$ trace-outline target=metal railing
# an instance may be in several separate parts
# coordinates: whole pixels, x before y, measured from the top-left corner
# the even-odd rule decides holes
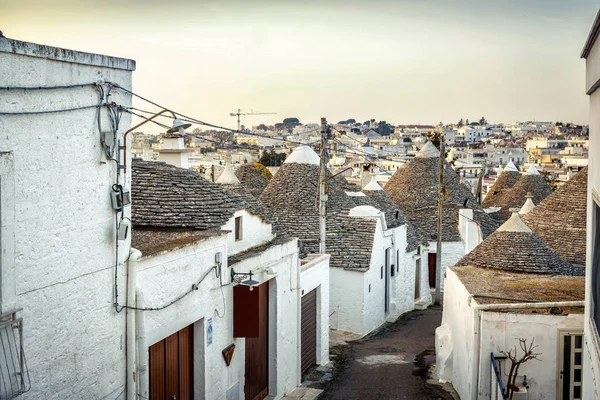
[[[12,399],[28,391],[31,387],[30,378],[23,348],[23,323],[22,318],[17,318],[17,313],[22,309],[18,309],[7,313],[0,314],[0,400],[8,399]]]
[[[491,355],[491,364],[492,368],[491,379],[492,381],[490,397],[491,400],[508,400],[507,391],[501,375],[499,366],[497,361],[492,352]]]

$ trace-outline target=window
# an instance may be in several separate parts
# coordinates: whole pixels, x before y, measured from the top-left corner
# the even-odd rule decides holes
[[[400,252],[401,251],[397,250],[396,261],[396,272],[399,273],[400,257]]]
[[[242,240],[243,235],[242,234],[243,225],[242,224],[242,218],[241,216],[235,218],[235,240],[237,241]]]
[[[594,206],[593,217],[592,236],[593,234],[592,264],[592,317],[595,323],[597,331],[600,331],[600,208],[597,203],[593,201]]]
[[[383,266],[381,266],[381,279],[383,279]]]

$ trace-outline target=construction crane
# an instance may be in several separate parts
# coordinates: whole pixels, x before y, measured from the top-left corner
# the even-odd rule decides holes
[[[230,113],[230,116],[235,117],[233,116],[237,116],[237,130],[240,131],[240,126],[241,128],[240,121],[240,116],[253,115],[267,115],[278,114],[275,112],[253,112],[253,110],[247,111],[248,112],[243,112],[239,109],[234,113]]]

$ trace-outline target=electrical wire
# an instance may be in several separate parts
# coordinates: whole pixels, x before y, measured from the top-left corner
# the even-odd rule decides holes
[[[225,127],[214,124],[197,119],[178,112],[174,111],[133,92],[115,83],[108,82],[111,86],[119,89],[124,91],[129,94],[162,109],[165,109],[170,111],[177,115],[183,121],[227,131],[234,133],[244,134],[247,135],[261,137],[274,140],[278,140],[283,142],[295,144],[300,145],[305,145],[305,143],[290,141],[284,140],[286,139],[273,138],[269,136],[256,134],[256,133],[240,131],[239,130]],[[142,112],[150,113],[151,112],[138,109],[136,110]],[[316,127],[315,132],[317,129],[321,129]]]
[[[121,312],[123,309],[127,309],[141,311],[157,311],[162,310],[176,303],[181,300],[194,291],[199,289],[198,285],[199,286],[210,273],[213,269],[217,270],[217,266],[213,266],[203,274],[201,278],[194,284],[192,284],[191,288],[187,291],[178,296],[169,302],[157,307],[136,307],[125,305],[120,305],[116,304],[117,312]]]
[[[77,107],[70,108],[64,109],[51,110],[39,111],[32,111],[14,112],[10,112],[0,111],[0,115],[6,116],[27,115],[49,114],[54,113],[68,112],[81,110],[95,108],[99,108],[103,105],[93,105]]]

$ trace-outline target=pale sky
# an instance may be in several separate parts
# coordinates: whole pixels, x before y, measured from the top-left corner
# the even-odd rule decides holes
[[[588,123],[588,103],[584,88],[585,62],[579,57],[600,3],[595,0],[445,0],[298,1],[106,0],[102,1],[78,0],[36,1],[32,0],[0,0],[0,30],[9,38],[66,48],[134,59],[138,63],[133,78],[133,91],[168,107],[200,119],[234,128],[237,122],[228,113],[240,109],[278,113],[274,115],[247,117],[246,124],[273,123],[288,117],[298,117],[302,123],[318,122],[322,116],[333,122],[349,118],[386,120],[392,124],[455,122],[462,118],[474,120],[484,116],[491,122],[511,122],[517,120],[556,120]],[[133,102],[140,108],[150,108],[142,102]]]

